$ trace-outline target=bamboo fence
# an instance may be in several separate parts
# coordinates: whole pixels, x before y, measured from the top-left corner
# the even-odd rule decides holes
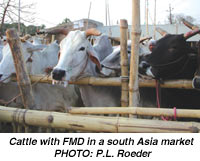
[[[153,120],[139,119],[120,117],[116,117],[94,116],[87,116],[74,115],[65,113],[51,112],[22,109],[0,106],[0,121],[20,123],[21,124],[36,126],[56,128],[63,128],[73,130],[99,132],[120,132],[120,133],[124,132],[126,133],[131,132],[148,133],[146,132],[155,133],[159,133],[163,132],[168,133],[189,133],[194,132],[199,133],[200,127],[200,123],[190,122],[165,121],[159,120]]]

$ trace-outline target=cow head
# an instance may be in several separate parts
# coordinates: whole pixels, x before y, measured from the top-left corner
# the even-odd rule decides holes
[[[103,61],[101,61],[102,68],[101,73],[104,76],[119,76],[121,75],[120,70],[121,72],[120,57],[120,46],[116,46],[111,54],[106,57]],[[148,40],[152,38],[143,38],[140,40],[139,51],[139,55],[146,55],[150,53],[149,49],[148,48],[148,44],[150,44],[144,41]],[[128,40],[127,44],[128,62],[128,67],[130,63],[131,49],[131,40]]]
[[[191,48],[187,43],[186,40],[191,37],[200,32],[199,30],[194,30],[196,31],[191,31],[185,34],[174,35],[170,34],[165,34],[165,36],[156,42],[156,44],[152,51],[152,53],[145,58],[146,62],[149,66],[145,69],[147,75],[156,78],[162,78],[166,79],[168,78],[172,78],[182,70],[187,62],[189,58],[189,53],[193,52]]]
[[[86,31],[80,31],[78,30],[69,32],[67,36],[61,41],[60,46],[60,58],[57,65],[54,68],[52,74],[52,78],[55,80],[60,81],[64,81],[75,80],[80,77],[81,73],[83,72],[87,65],[89,61],[91,61],[96,64],[99,69],[100,67],[101,69],[99,60],[95,51],[90,43],[87,39],[87,37],[91,35],[98,36],[101,34],[100,32],[95,29],[89,29]]]

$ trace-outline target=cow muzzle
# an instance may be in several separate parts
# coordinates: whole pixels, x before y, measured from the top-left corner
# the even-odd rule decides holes
[[[143,75],[147,75],[146,74],[147,69],[151,66],[145,61],[141,61],[139,64],[139,73]]]
[[[58,81],[62,81],[62,80],[66,73],[65,70],[58,69],[54,69],[52,73],[52,77],[53,79]]]

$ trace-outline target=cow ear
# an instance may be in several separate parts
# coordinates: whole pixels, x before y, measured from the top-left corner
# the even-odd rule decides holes
[[[91,53],[93,52],[88,51],[88,54],[91,61],[96,64],[99,70],[101,71],[101,65],[99,59],[95,56],[93,56],[95,55]]]

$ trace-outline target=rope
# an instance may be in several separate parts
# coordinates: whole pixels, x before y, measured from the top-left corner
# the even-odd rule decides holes
[[[161,93],[159,89],[160,89],[160,85],[159,80],[156,80],[156,95],[157,105],[159,109],[161,106],[160,98],[161,100],[160,96],[160,92]],[[161,119],[165,121],[173,120],[172,119],[171,117],[167,117],[161,116]],[[175,106],[173,109],[174,110],[174,114],[173,118],[175,121],[177,116],[177,111]]]

